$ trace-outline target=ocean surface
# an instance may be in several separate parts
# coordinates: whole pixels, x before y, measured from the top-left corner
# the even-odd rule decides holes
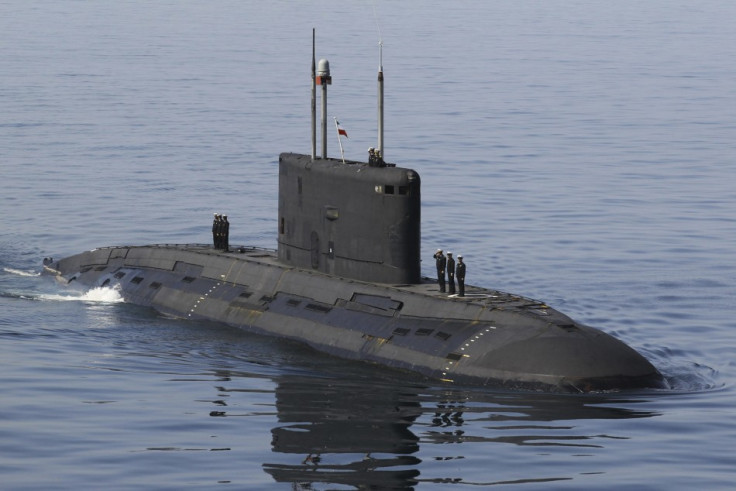
[[[100,1],[0,0],[0,488],[9,490],[186,489],[320,490],[347,489],[621,489],[652,490],[733,489],[736,473],[736,85],[736,1],[393,1]],[[42,261],[108,245],[207,242],[213,212],[229,214],[232,243],[276,248],[277,154],[310,151],[310,79],[312,27],[317,29],[317,57],[330,60],[329,116],[338,118],[350,137],[342,140],[346,158],[366,160],[368,147],[376,145],[376,75],[382,41],[386,99],[385,160],[418,170],[423,180],[423,273],[432,274],[432,254],[437,247],[465,255],[469,283],[535,297],[579,320],[613,334],[641,352],[663,372],[672,389],[581,395],[557,395],[451,386],[379,367],[327,357],[306,348],[220,325],[178,320],[123,302],[112,288],[75,292],[40,274]],[[336,134],[330,129],[328,154],[339,156]]]

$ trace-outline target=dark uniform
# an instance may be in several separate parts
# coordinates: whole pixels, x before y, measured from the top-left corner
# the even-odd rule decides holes
[[[455,261],[452,256],[452,252],[447,252],[447,274],[449,290],[449,294],[455,294]]]
[[[219,215],[215,213],[213,222],[212,226],[213,246],[213,247],[217,249],[218,247],[218,241],[219,219]]]
[[[227,219],[227,215],[223,215],[222,230],[222,243],[221,245],[223,250],[227,252],[229,251],[229,227],[230,225]]]
[[[446,259],[442,252],[442,250],[438,249],[434,256],[436,260],[437,275],[440,292],[445,292],[445,277]]]
[[[463,256],[458,254],[458,263],[456,267],[456,273],[458,285],[459,296],[464,298],[465,294],[465,289],[464,287],[466,271],[466,265],[463,261]]]
[[[224,246],[224,229],[225,225],[224,216],[220,214],[217,226],[217,249],[223,250]]]
[[[383,167],[384,165],[380,152],[372,147],[368,149],[369,154],[369,158],[368,160],[369,166],[375,167],[375,166],[379,167]]]

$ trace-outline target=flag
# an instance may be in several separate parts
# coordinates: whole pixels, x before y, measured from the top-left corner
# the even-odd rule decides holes
[[[349,138],[347,133],[346,130],[343,129],[340,124],[339,121],[335,120],[337,128],[338,134],[338,135],[342,135],[346,137],[347,138]]]
[[[335,118],[337,117],[333,117],[335,124],[337,132],[338,137],[338,141],[340,148],[343,163],[345,163],[344,156],[344,151],[340,137],[342,135],[344,135],[347,139],[348,137],[347,132],[341,127],[339,121]]]

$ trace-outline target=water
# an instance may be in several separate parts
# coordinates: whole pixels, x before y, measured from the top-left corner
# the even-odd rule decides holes
[[[96,2],[11,1],[0,2],[0,367],[0,472],[4,489],[447,489],[490,486],[520,489],[730,489],[734,480],[736,301],[736,167],[736,98],[735,5],[731,2],[429,2]],[[667,377],[673,390],[569,396],[455,388],[370,366],[325,357],[306,348],[212,324],[184,322],[123,303],[115,290],[75,292],[39,276],[41,260],[112,244],[207,242],[212,212],[228,213],[234,243],[275,247],[277,156],[281,151],[309,152],[309,75],[312,26],[317,28],[317,55],[331,61],[330,109],[351,137],[343,142],[347,158],[365,159],[368,146],[375,146],[375,85],[379,35],[384,41],[387,159],[416,169],[423,177],[423,258],[427,275],[436,246],[465,254],[469,282],[540,298],[574,318],[614,334],[647,356]],[[337,156],[337,141],[330,135],[329,153]]]

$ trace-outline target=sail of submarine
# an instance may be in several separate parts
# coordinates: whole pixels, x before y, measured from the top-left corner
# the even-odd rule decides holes
[[[227,252],[205,244],[177,244],[103,247],[58,260],[44,259],[44,271],[66,284],[89,286],[118,286],[125,301],[151,307],[163,313],[187,319],[204,319],[222,322],[245,330],[300,341],[323,353],[409,371],[447,383],[564,392],[575,392],[666,387],[666,382],[656,368],[639,353],[613,336],[575,321],[541,301],[486,288],[466,285],[466,297],[449,296],[440,292],[436,280],[420,276],[420,176],[416,171],[384,162],[383,133],[383,72],[379,66],[378,87],[379,136],[377,150],[369,162],[346,161],[326,156],[326,90],[331,81],[327,60],[321,60],[317,73],[313,47],[312,68],[312,155],[281,153],[279,163],[278,250],[235,245]],[[322,157],[316,155],[316,85],[322,89]]]

